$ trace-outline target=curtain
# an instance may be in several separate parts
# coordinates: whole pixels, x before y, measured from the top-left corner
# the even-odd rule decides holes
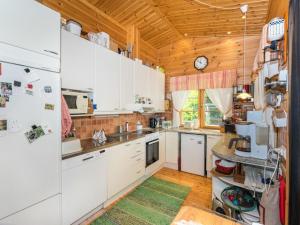
[[[212,102],[219,110],[224,116],[224,120],[225,119],[232,116],[232,111],[233,93],[233,89],[231,88],[219,88],[215,89],[206,89],[206,92],[208,96]]]
[[[265,77],[268,72],[268,67],[265,65],[263,69],[259,72],[259,74],[254,83],[254,101],[255,109],[258,110],[263,110],[263,109],[265,106],[265,96],[264,85],[264,81]]]
[[[187,100],[188,94],[190,92],[186,91],[174,91],[173,93],[172,91],[173,109],[173,127],[179,127],[180,125],[180,112],[182,109],[186,100]]]
[[[235,85],[237,80],[237,70],[235,69],[231,69],[233,70],[228,70],[220,71],[209,73],[204,73],[186,76],[171,77],[170,82],[170,89],[171,91],[192,90],[207,89],[218,88],[229,88]]]

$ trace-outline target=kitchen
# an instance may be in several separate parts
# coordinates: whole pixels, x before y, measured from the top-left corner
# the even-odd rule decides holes
[[[298,3],[293,0],[234,1],[188,0],[137,0],[133,1],[85,0],[74,1],[64,0],[2,0],[0,4],[1,15],[0,49],[0,164],[1,168],[0,177],[3,184],[0,188],[0,225],[13,225],[156,224],[266,224],[299,224],[299,216],[295,210],[299,204],[297,200],[299,158],[296,150],[299,145],[296,137],[298,126],[297,114],[299,82],[290,82],[297,77],[297,39]]]

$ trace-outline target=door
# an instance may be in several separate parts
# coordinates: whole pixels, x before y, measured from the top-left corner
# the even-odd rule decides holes
[[[159,141],[158,139],[146,143],[146,167],[147,167],[156,162],[159,160]]]
[[[105,152],[100,154],[96,153],[84,155],[63,161],[63,165],[65,165],[62,175],[62,205],[63,225],[69,225],[73,223],[91,211],[99,206],[107,200],[107,190],[106,181],[107,177],[106,172],[107,170],[106,165],[106,161]]]
[[[0,0],[0,27],[3,27],[0,31],[0,42],[32,51],[57,58],[60,56],[60,14],[33,0]]]
[[[178,165],[178,158],[179,144],[178,133],[176,132],[166,132],[166,162]]]
[[[119,57],[121,58],[121,62],[120,89],[120,106],[121,110],[128,110],[129,105],[134,103],[134,63],[132,60],[125,57]]]
[[[203,135],[202,135],[181,134],[181,169],[182,171],[191,173],[203,176],[205,175],[205,139]]]
[[[97,105],[97,111],[102,112],[109,112],[118,111],[120,108],[120,55],[116,53],[104,48],[100,46],[95,46],[95,82],[94,101]]]
[[[159,154],[160,162],[161,164],[165,163],[166,159],[166,133],[164,132],[160,132],[159,137],[159,148],[160,156]]]
[[[210,170],[214,167],[213,163],[213,159],[212,149],[215,144],[221,139],[221,136],[213,135],[207,135],[207,151],[206,162],[206,166],[207,176],[210,177],[211,177]]]
[[[137,62],[135,62],[134,77],[134,83],[135,95],[137,95],[141,97],[149,97],[149,94],[151,86],[149,78],[149,71],[150,71],[149,67],[143,65]]]
[[[2,93],[4,93],[6,101],[1,103],[0,112],[0,178],[1,182],[0,189],[0,202],[10,204],[0,204],[0,219],[47,199],[60,193],[61,155],[61,121],[60,117],[61,113],[60,100],[60,74],[3,63],[1,63],[2,74],[0,78]],[[46,104],[52,107],[46,108]],[[34,131],[32,129],[40,127]]]
[[[40,203],[29,208],[19,212],[2,220],[0,220],[0,225],[61,225],[61,206],[60,208],[61,200],[61,195],[56,195],[56,196],[41,202]]]
[[[93,43],[62,29],[61,42],[61,70],[62,84],[62,88],[76,90],[90,91],[94,89],[94,75],[95,71],[94,48],[95,45]]]

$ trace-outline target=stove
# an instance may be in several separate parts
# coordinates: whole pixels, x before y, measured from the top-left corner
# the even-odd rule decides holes
[[[159,160],[159,132],[153,132],[145,135],[146,147],[146,167],[148,167],[153,164]]]

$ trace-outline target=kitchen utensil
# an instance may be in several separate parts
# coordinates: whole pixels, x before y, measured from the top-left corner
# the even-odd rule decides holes
[[[216,170],[216,171],[227,175],[232,174],[232,173],[236,166],[236,164],[234,163],[229,162],[225,160],[217,160],[216,162],[215,160]]]
[[[104,32],[99,32],[98,34],[97,32],[98,39],[97,41],[99,45],[100,45],[104,47],[109,49],[110,47],[110,38],[109,34],[108,34]]]
[[[96,33],[90,32],[88,34],[88,38],[91,42],[96,43],[98,42],[98,35]]]
[[[150,128],[156,128],[156,127],[158,123],[158,122],[156,118],[150,118],[149,123]]]
[[[138,131],[142,131],[143,127],[140,121],[139,120],[136,124],[136,130]]]
[[[246,152],[251,152],[251,148],[250,143],[251,145],[251,140],[250,136],[246,136],[244,137],[240,136],[239,138],[232,138],[230,141],[229,146],[230,150],[232,148],[234,143],[235,143],[235,149],[239,151]]]
[[[81,34],[82,28],[81,24],[73,20],[68,20],[66,26],[66,30],[76,35],[80,36]]]

